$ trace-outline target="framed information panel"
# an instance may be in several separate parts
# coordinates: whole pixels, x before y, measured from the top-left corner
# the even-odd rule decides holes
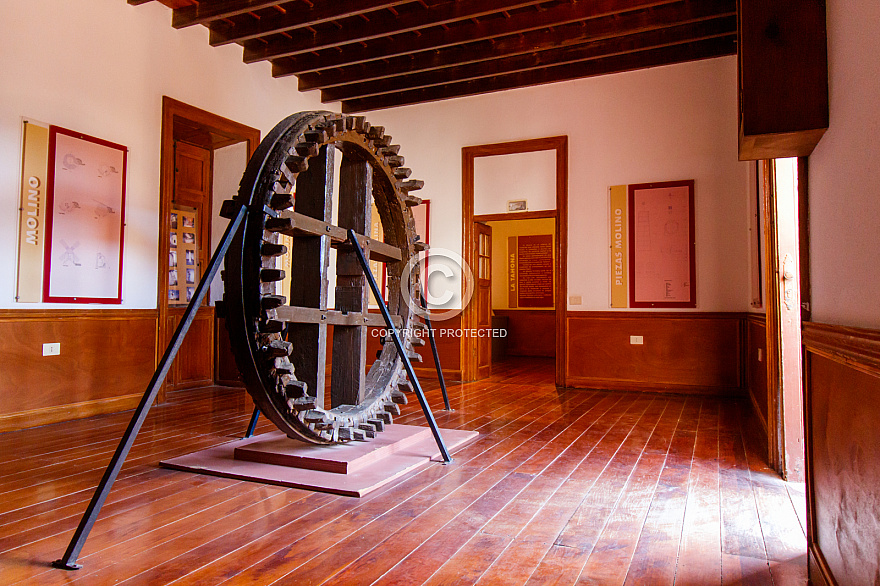
[[[630,255],[629,269],[630,277],[630,308],[695,308],[696,303],[695,235],[694,216],[694,180],[629,185],[628,191]]]
[[[43,302],[99,303],[120,304],[122,299],[122,277],[125,180],[127,147],[54,126],[49,128],[49,152]]]

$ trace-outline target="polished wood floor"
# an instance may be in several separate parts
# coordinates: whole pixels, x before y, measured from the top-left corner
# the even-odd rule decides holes
[[[490,380],[449,387],[454,412],[445,413],[435,384],[428,394],[442,427],[478,430],[482,437],[456,453],[453,465],[430,465],[361,499],[335,496],[160,469],[157,461],[232,440],[243,433],[252,407],[241,391],[215,388],[172,393],[169,402],[153,409],[79,559],[85,567],[73,573],[48,567],[62,554],[131,413],[104,416],[0,435],[0,583],[5,584],[462,584],[806,584],[803,486],[784,483],[749,449],[742,435],[739,404],[732,400],[553,388],[553,364],[540,361],[507,362]],[[414,398],[397,421],[419,424],[424,421]],[[263,419],[257,433],[273,429]]]

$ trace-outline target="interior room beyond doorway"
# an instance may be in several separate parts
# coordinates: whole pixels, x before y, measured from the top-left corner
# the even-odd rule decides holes
[[[504,328],[508,336],[496,340],[493,355],[493,363],[516,357],[555,357],[555,281],[553,270],[555,263],[555,216],[543,218],[502,220],[485,222],[492,228],[492,260],[491,305],[493,320],[493,328]]]

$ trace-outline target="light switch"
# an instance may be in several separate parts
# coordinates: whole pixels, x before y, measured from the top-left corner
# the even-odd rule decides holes
[[[640,345],[644,344],[644,341],[643,336],[630,336],[630,343],[633,345]]]

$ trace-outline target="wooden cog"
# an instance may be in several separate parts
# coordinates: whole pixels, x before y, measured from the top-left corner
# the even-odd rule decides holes
[[[409,180],[410,171],[383,127],[370,125],[363,117],[319,112],[301,112],[281,121],[263,140],[248,163],[235,200],[226,204],[228,210],[247,205],[247,214],[227,254],[224,273],[226,322],[236,362],[256,406],[286,435],[322,445],[369,439],[390,423],[411,390],[394,344],[389,339],[367,372],[367,328],[385,325],[380,315],[368,312],[368,287],[352,246],[346,244],[347,230],[352,228],[369,259],[387,263],[389,308],[411,360],[421,360],[412,346],[425,344],[414,330],[424,329],[401,296],[399,281],[406,262],[425,247],[419,240],[410,208],[422,201],[409,193],[422,187],[422,181]],[[329,248],[336,248],[336,283],[334,304],[328,303]],[[285,277],[278,258],[288,254],[292,273],[288,297],[276,290]],[[379,213],[385,241],[370,239],[372,202]],[[328,374],[330,381],[330,405],[326,408],[325,391]],[[338,201],[334,202],[334,174],[338,168]],[[293,237],[290,248],[281,242],[281,235]],[[335,202],[337,224],[331,223]],[[327,359],[332,349],[332,365]]]

